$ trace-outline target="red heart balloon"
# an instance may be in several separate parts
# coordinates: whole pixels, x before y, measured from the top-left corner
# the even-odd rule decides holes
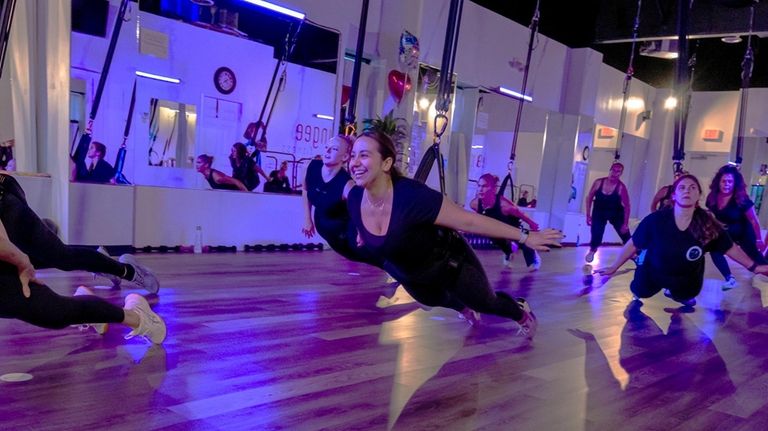
[[[412,87],[410,76],[402,72],[395,70],[391,70],[388,75],[388,86],[391,94],[395,99],[397,103],[400,103],[405,93],[407,93]]]
[[[343,85],[342,87],[341,100],[341,105],[346,105],[350,98],[351,87],[347,85]]]

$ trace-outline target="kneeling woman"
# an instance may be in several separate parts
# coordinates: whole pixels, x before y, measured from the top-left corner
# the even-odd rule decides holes
[[[722,252],[753,272],[768,274],[768,265],[760,265],[744,253],[730,238],[721,225],[711,213],[699,207],[698,203],[701,196],[701,185],[694,175],[683,175],[674,182],[672,195],[673,207],[657,211],[644,218],[612,266],[596,272],[610,276],[639,250],[638,266],[630,288],[636,299],[650,297],[665,289],[665,295],[687,306],[696,305],[696,298],[702,289],[705,265],[704,254],[708,252]]]
[[[396,155],[393,142],[388,136],[375,132],[365,132],[355,141],[350,162],[351,175],[356,185],[349,193],[348,204],[350,215],[364,245],[375,255],[385,261],[384,269],[402,284],[413,298],[425,305],[446,307],[465,312],[467,308],[476,312],[493,314],[513,319],[519,323],[522,334],[532,337],[536,327],[535,318],[525,300],[513,298],[504,292],[494,292],[476,255],[456,230],[462,230],[492,237],[514,240],[539,250],[547,250],[549,246],[558,246],[563,234],[552,229],[530,233],[461,208],[438,192],[417,181],[402,177],[393,165]]]

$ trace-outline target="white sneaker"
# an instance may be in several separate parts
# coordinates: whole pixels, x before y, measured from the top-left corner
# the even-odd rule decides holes
[[[731,274],[728,278],[722,285],[721,287],[722,291],[727,291],[732,289],[736,287],[737,282],[735,278]]]
[[[141,287],[150,292],[156,294],[159,290],[159,283],[156,276],[146,267],[142,265],[140,265],[134,256],[129,254],[124,254],[118,259],[122,263],[131,265],[134,269],[135,274],[131,281]]]
[[[523,311],[523,318],[517,322],[519,326],[518,335],[523,335],[530,340],[534,337],[538,325],[537,320],[528,303],[524,298],[515,298],[515,301],[519,304]]]
[[[463,309],[458,315],[460,319],[465,320],[469,323],[470,326],[476,326],[480,324],[481,319],[481,315],[477,311],[467,308]]]
[[[133,330],[125,336],[125,340],[138,336],[145,338],[155,344],[161,344],[166,337],[167,331],[166,325],[162,318],[153,311],[144,297],[137,294],[128,294],[125,299],[125,309],[134,311],[139,315],[140,321],[139,327]]]
[[[71,325],[74,327],[78,327],[79,331],[85,331],[89,329],[89,328],[93,328],[98,335],[103,335],[107,332],[108,328],[108,323],[92,323],[90,324]],[[80,286],[75,290],[74,296],[95,295],[93,291],[89,288],[85,286]]]
[[[763,288],[768,287],[768,279],[765,275],[759,274],[757,274],[753,276],[752,281],[752,286],[759,289]]]
[[[595,253],[594,251],[589,251],[585,257],[585,261],[588,263],[592,263],[594,259]]]
[[[109,279],[112,284],[113,289],[119,289],[121,284],[122,280],[121,278],[115,275],[104,273],[94,273],[94,278],[98,276],[103,277]],[[107,250],[103,246],[99,246],[97,250],[100,253],[111,258]]]

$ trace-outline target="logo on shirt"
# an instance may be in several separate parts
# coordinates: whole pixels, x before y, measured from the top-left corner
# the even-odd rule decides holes
[[[698,246],[693,246],[687,250],[686,255],[687,260],[691,261],[695,261],[701,258],[703,254],[703,250]]]

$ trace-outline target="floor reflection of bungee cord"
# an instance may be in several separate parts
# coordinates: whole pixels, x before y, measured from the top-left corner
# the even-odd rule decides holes
[[[692,323],[688,317],[677,310],[672,311],[669,329],[665,335],[655,321],[641,311],[642,302],[633,300],[624,311],[626,322],[621,333],[621,345],[619,349],[619,364],[626,371],[628,378],[624,387],[611,371],[608,358],[593,334],[576,329],[568,330],[571,334],[585,341],[586,348],[585,363],[585,376],[588,390],[584,430],[622,429],[647,429],[652,421],[653,429],[672,429],[688,420],[697,413],[734,393],[735,387],[730,378],[725,364],[712,340]],[[643,412],[653,412],[652,416]]]
[[[472,329],[468,324],[459,321],[454,310],[439,309],[429,312],[419,309],[397,319],[382,324],[379,339],[379,344],[399,344],[388,414],[388,429],[392,429],[406,405],[418,389],[438,373],[442,367],[452,359],[464,345],[465,339]],[[449,319],[456,319],[455,324],[446,324]]]

